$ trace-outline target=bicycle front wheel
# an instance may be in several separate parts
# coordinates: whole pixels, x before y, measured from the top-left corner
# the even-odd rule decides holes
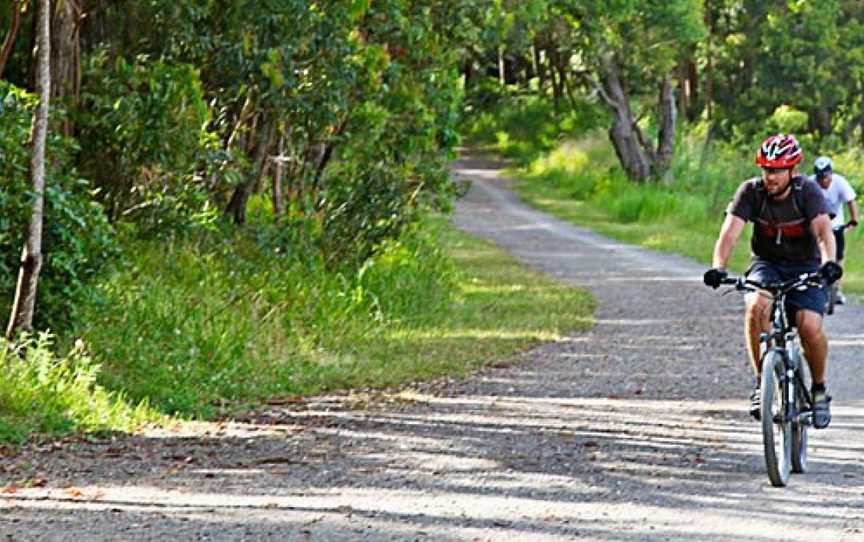
[[[795,410],[798,419],[793,424],[792,430],[793,438],[792,469],[792,473],[804,473],[807,469],[808,453],[807,449],[808,445],[808,427],[806,423],[800,419],[802,411],[806,410],[809,405],[807,396],[811,381],[807,360],[801,357],[798,362],[798,379],[796,383],[794,396],[796,400]]]
[[[792,459],[793,437],[791,420],[786,419],[786,414],[784,392],[785,387],[783,383],[785,366],[782,352],[771,350],[765,354],[762,367],[761,394],[761,421],[765,461],[769,479],[773,486],[782,487],[787,484],[792,467]]]

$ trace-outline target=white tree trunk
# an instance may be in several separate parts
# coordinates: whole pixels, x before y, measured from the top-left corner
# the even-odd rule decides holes
[[[28,231],[23,250],[16,292],[6,335],[10,340],[20,330],[32,331],[38,280],[42,262],[42,236],[44,209],[45,165],[45,152],[48,124],[50,93],[50,0],[39,0],[37,25],[37,74],[36,83],[39,103],[33,117],[30,140],[31,154],[29,171],[34,197]]]

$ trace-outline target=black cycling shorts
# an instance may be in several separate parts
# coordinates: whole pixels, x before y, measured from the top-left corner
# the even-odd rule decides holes
[[[749,279],[765,283],[784,281],[819,270],[819,264],[797,264],[779,263],[757,258],[755,258],[744,275]],[[827,289],[823,287],[809,287],[802,291],[794,290],[786,295],[786,309],[791,325],[795,324],[795,313],[801,309],[810,310],[824,316],[827,299]]]
[[[845,234],[844,229],[834,229],[834,233],[836,248],[836,261],[842,261],[844,256],[845,250]]]

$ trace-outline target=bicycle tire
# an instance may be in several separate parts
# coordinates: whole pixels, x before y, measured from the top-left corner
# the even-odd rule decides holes
[[[806,472],[808,460],[808,425],[800,420],[793,421],[792,436],[792,472],[797,474]],[[802,395],[808,393],[810,383],[809,372],[806,359],[800,357],[797,364],[803,389],[796,384],[795,396],[796,400],[795,410],[800,414],[805,408],[807,404]]]
[[[782,380],[784,368],[783,357],[781,353],[775,350],[769,350],[764,358],[762,368],[761,393],[761,420],[765,463],[769,479],[772,485],[776,487],[783,487],[787,484],[792,468],[792,423],[783,417],[783,391]]]

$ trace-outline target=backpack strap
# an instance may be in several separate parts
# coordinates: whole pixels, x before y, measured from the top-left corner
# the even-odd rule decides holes
[[[800,215],[806,219],[806,215],[804,211],[804,204],[803,185],[804,179],[802,176],[798,176],[791,179],[792,186],[793,204],[796,214]]]
[[[793,207],[796,214],[806,219],[804,209],[805,205],[804,202],[803,187],[804,177],[800,176],[796,176],[791,181],[793,201]],[[761,203],[757,206],[758,208],[757,217],[763,217],[766,211],[769,197],[765,188],[763,179],[759,178],[755,182],[757,197],[761,199]]]

